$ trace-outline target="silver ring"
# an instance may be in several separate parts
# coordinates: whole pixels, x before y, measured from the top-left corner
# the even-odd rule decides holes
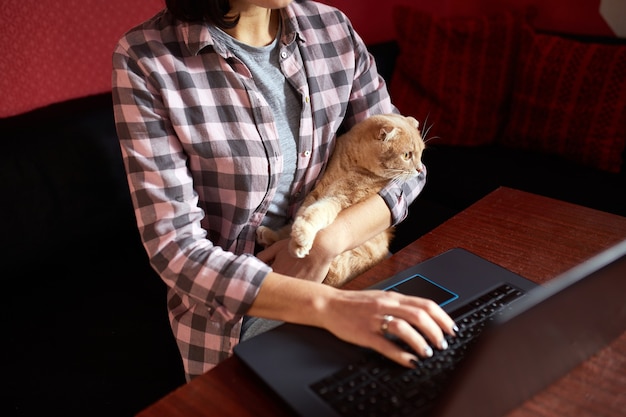
[[[383,316],[383,321],[380,328],[383,335],[387,335],[388,333],[389,323],[391,323],[394,319],[395,317],[391,315],[387,314]]]

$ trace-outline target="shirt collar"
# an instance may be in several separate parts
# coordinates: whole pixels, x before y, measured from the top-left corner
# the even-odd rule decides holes
[[[181,37],[192,55],[197,55],[200,51],[206,47],[211,46],[218,52],[222,54],[227,54],[227,50],[219,43],[214,40],[209,31],[206,24],[200,23],[195,23],[184,22],[178,27]],[[305,39],[299,28],[295,14],[291,8],[288,7],[280,10],[283,30],[281,38],[281,43],[287,45],[298,39],[305,43]]]

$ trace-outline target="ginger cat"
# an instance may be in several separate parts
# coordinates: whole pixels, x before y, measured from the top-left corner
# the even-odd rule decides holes
[[[333,222],[341,210],[379,192],[390,180],[403,181],[416,176],[424,169],[420,159],[425,146],[420,133],[418,121],[413,117],[394,114],[372,116],[356,125],[349,131],[337,139],[335,149],[324,174],[316,186],[306,198],[297,213],[293,223],[277,231],[261,226],[257,230],[257,242],[267,247],[279,239],[291,236],[289,250],[292,255],[299,258],[307,256],[318,231],[324,228]],[[335,258],[324,281],[328,285],[339,287],[387,257],[390,243],[395,228],[391,227],[354,249],[343,253]]]

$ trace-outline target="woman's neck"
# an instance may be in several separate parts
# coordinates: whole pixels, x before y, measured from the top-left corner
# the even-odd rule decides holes
[[[231,29],[225,29],[224,31],[234,38],[243,43],[256,47],[265,46],[271,43],[275,39],[279,24],[279,11],[254,6],[250,6],[242,10],[231,9],[231,13],[235,14],[238,13],[240,17],[237,25]]]

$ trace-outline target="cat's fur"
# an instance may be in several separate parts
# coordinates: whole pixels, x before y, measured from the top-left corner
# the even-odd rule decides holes
[[[297,213],[292,224],[278,231],[262,226],[257,229],[257,241],[261,244],[267,246],[282,238],[291,236],[290,253],[299,259],[307,256],[318,231],[324,228],[333,222],[341,210],[379,192],[390,180],[403,181],[416,176],[424,169],[420,159],[425,146],[418,128],[419,124],[415,118],[392,114],[372,116],[357,124],[349,131],[337,139],[335,149],[324,174],[316,186],[306,198]],[[347,251],[335,258],[324,282],[333,286],[341,286],[388,256],[389,245],[395,228],[391,227],[353,250]]]

